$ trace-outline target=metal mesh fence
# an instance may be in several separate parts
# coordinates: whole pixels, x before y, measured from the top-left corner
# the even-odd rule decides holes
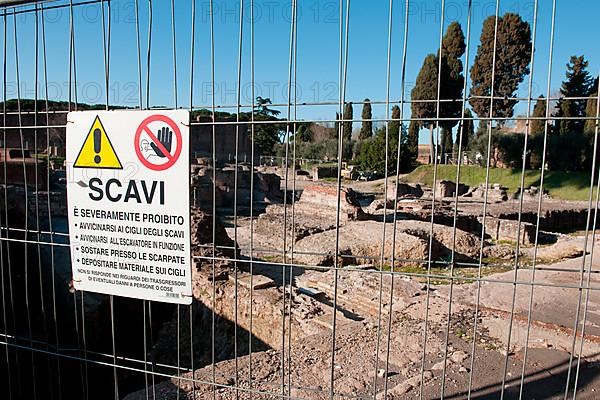
[[[383,18],[375,20],[355,8],[358,2],[220,2],[194,0],[165,2],[104,0],[0,3],[3,70],[2,172],[0,244],[2,313],[0,324],[2,398],[71,398],[90,399],[303,398],[595,398],[600,386],[597,361],[600,350],[597,264],[593,261],[598,206],[597,145],[600,100],[597,91],[567,100],[585,102],[589,112],[584,116],[557,115],[555,104],[565,98],[555,92],[555,25],[574,28],[576,21],[561,17],[555,1],[464,3],[398,1],[380,2]],[[193,304],[181,306],[74,291],[71,283],[64,147],[67,112],[88,109],[158,109],[162,107],[190,109],[192,142],[190,179],[192,200]],[[500,17],[515,8],[527,17],[531,33],[524,82],[508,96],[495,81],[502,63]],[[413,98],[416,77],[406,70],[420,45],[415,26],[432,12],[436,18],[434,96]],[[457,99],[444,92],[444,33],[459,9],[466,47],[459,59],[464,77]],[[471,25],[481,15],[493,18],[489,94],[472,94],[470,74],[479,41]],[[428,126],[436,146],[420,146],[415,158],[426,164],[406,175],[401,162],[408,146],[405,134],[412,121],[425,122],[410,109],[417,103],[432,105]],[[346,125],[372,122],[380,136],[381,170],[372,172],[360,167],[356,135],[345,136]],[[348,71],[361,49],[352,47],[354,39],[375,25],[385,26],[379,70]],[[320,95],[302,99],[304,69],[318,68],[319,60],[308,62],[307,46],[316,58],[336,59],[335,80],[319,87]],[[281,95],[266,101],[260,67],[277,58],[284,67]],[[561,134],[554,129],[571,120],[587,125],[587,141],[552,145]],[[571,145],[590,155],[579,172],[553,170]],[[370,74],[382,96],[366,101],[357,98],[351,81]],[[513,162],[504,162],[499,135],[522,134]],[[298,151],[321,134],[332,151],[319,158]],[[330,38],[307,36],[306,14],[327,25]],[[376,117],[349,117],[345,106],[368,104],[374,108]],[[478,126],[479,149],[462,143],[468,124]],[[449,152],[441,147],[446,121],[456,129]],[[474,99],[486,101],[488,113],[473,117],[468,110]],[[511,100],[521,108],[518,117],[494,112]],[[544,94],[542,116],[534,110],[539,93]],[[275,137],[270,153],[264,150],[264,137]],[[532,147],[538,148],[538,168],[533,168]],[[458,114],[447,115],[447,104],[457,105]],[[541,120],[542,130],[534,134],[531,127]],[[313,138],[302,141],[308,125]],[[583,4],[574,15],[588,12]]]

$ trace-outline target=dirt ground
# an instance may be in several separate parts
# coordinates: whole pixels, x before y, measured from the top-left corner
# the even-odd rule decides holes
[[[526,242],[517,249],[515,241],[487,238],[482,242],[478,234],[405,216],[395,227],[382,214],[355,212],[354,193],[347,191],[342,199],[348,215],[336,229],[335,198],[306,197],[289,210],[280,205],[269,206],[259,217],[225,221],[227,237],[235,238],[238,250],[237,262],[220,261],[215,272],[208,258],[198,263],[192,277],[195,300],[228,321],[234,321],[242,333],[237,348],[246,349],[251,336],[265,345],[252,353],[223,350],[215,363],[205,362],[194,371],[189,371],[129,395],[126,399],[287,398],[316,399],[336,398],[415,399],[490,399],[495,398],[562,399],[576,387],[579,399],[595,399],[600,388],[600,287],[600,262],[590,256],[600,250],[597,235],[587,241],[582,233],[544,233],[544,240],[538,247]],[[173,348],[173,330],[163,333],[164,349]],[[230,330],[220,330],[219,344],[233,341]],[[359,187],[364,193],[379,186],[370,182]],[[499,206],[510,210],[515,205],[507,201]],[[333,250],[337,247],[341,256],[337,261]],[[392,257],[408,257],[392,264]],[[417,261],[431,259],[431,265]],[[324,197],[329,192],[317,189]],[[520,260],[515,270],[515,255]],[[211,322],[208,313],[203,322]],[[479,251],[483,256],[480,270]]]
[[[511,271],[488,275],[481,284],[471,283],[430,285],[406,276],[394,275],[393,284],[391,275],[373,270],[340,270],[337,275],[335,356],[332,337],[334,272],[295,268],[291,310],[303,308],[308,298],[321,310],[310,318],[320,329],[307,329],[292,323],[291,342],[285,340],[290,331],[279,328],[290,319],[272,317],[272,328],[280,331],[272,340],[271,349],[219,362],[194,371],[196,384],[192,386],[190,372],[148,388],[149,394],[161,399],[211,399],[215,389],[217,398],[276,398],[282,395],[310,399],[330,398],[333,360],[333,389],[337,398],[419,398],[421,390],[425,399],[441,398],[443,382],[444,398],[466,398],[469,391],[477,399],[499,398],[504,380],[506,398],[517,398],[522,386],[523,398],[563,399],[570,362],[572,366],[569,391],[577,374],[578,398],[597,398],[596,391],[600,391],[600,303],[596,291],[579,290],[583,260],[582,256],[547,265],[538,265],[534,270],[519,270],[516,275]],[[581,325],[573,348],[573,329],[580,293],[582,298],[579,317],[582,321],[587,299],[585,339],[581,348]],[[282,270],[275,265],[262,265],[259,275],[276,277]],[[584,273],[583,282],[599,288],[597,272]],[[128,395],[127,400],[146,398],[146,391]],[[570,243],[583,244],[583,237],[570,237]],[[595,260],[591,269],[596,272],[600,266]],[[213,381],[213,371],[218,386],[207,384]],[[528,314],[530,300],[533,313]],[[255,294],[267,289],[254,289]],[[532,278],[536,284],[532,293]]]

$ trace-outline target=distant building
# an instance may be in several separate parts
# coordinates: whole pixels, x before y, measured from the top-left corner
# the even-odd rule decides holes
[[[526,133],[527,129],[527,120],[525,119],[517,119],[509,126],[504,126],[501,130],[502,132],[509,133],[522,133],[522,134]],[[523,118],[525,117],[521,117],[519,118]]]
[[[23,148],[33,153],[45,153],[49,151],[52,156],[65,157],[66,122],[67,111],[50,111],[46,117],[46,112],[38,112],[37,117],[33,112],[23,110],[19,119],[19,113],[12,110],[6,112],[0,120],[0,126],[7,126],[0,134],[0,147],[15,149]],[[238,138],[237,154],[240,162],[250,162],[252,153],[252,143],[249,132],[249,124],[243,123],[236,125],[235,118],[220,118],[215,126],[215,156],[217,162],[235,161],[236,147],[236,134]],[[190,138],[190,156],[194,158],[202,157],[212,159],[213,154],[212,143],[213,131],[210,116],[199,116],[191,127]],[[254,153],[256,163],[260,156],[260,150],[255,146]],[[228,121],[232,124],[222,124]]]
[[[236,123],[234,118],[219,118],[214,126],[215,146],[215,161],[219,163],[235,161],[237,150],[237,157],[239,162],[251,162],[252,152],[252,142],[248,123]],[[191,128],[191,142],[190,149],[192,158],[205,158],[212,159],[213,155],[212,141],[213,137],[213,132],[212,117],[208,116],[198,116],[196,119],[197,124],[193,124]],[[258,163],[261,153],[257,145],[254,149],[254,161]],[[238,145],[236,150],[236,134],[238,139]],[[223,122],[231,122],[231,124],[223,124]]]
[[[428,144],[419,144],[418,147],[417,162],[421,163],[422,164],[429,164],[431,163],[430,150],[430,145]]]
[[[21,148],[30,150],[34,153],[46,153],[49,144],[52,149],[51,154],[58,156],[65,156],[65,150],[64,133],[66,122],[66,112],[50,112],[46,118],[46,113],[37,113],[37,119],[35,114],[31,112],[22,112],[20,116],[17,112],[11,111],[6,113],[0,121],[0,126],[7,127],[0,135],[0,147],[17,149]]]
[[[39,189],[45,189],[47,186],[47,164],[45,160],[32,157],[30,150],[24,150],[20,148],[0,148],[0,183],[4,183],[18,185],[26,185],[30,187],[35,187]]]

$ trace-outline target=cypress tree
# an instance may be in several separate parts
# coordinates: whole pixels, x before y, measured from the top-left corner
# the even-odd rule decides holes
[[[460,24],[457,22],[452,22],[448,27],[444,36],[442,39],[442,54],[448,57],[453,58],[460,58],[464,54],[466,47],[465,41],[465,37]]]
[[[412,115],[420,120],[422,126],[430,129],[430,153],[432,158],[435,153],[434,149],[433,130],[437,125],[436,118],[439,112],[440,118],[444,118],[439,124],[442,130],[442,152],[452,152],[452,129],[458,122],[460,116],[462,103],[458,100],[462,99],[464,78],[461,58],[465,51],[465,38],[460,25],[455,22],[450,24],[442,40],[442,48],[437,55],[430,54],[425,58],[414,87],[411,93],[411,99],[418,101],[411,103]],[[438,79],[440,84],[440,89],[438,95]],[[453,100],[437,102],[438,96],[440,100]],[[441,67],[440,75],[438,78],[438,71]]]
[[[401,150],[401,163],[405,168],[413,163],[408,159],[410,149],[408,147],[405,127],[401,123],[401,111],[399,106],[395,105],[392,107],[391,118],[388,124],[389,138],[389,147],[395,152],[397,152],[398,144],[401,143],[400,152]],[[396,159],[397,153],[389,155],[395,159]]]
[[[529,65],[531,54],[531,32],[529,24],[518,15],[513,13],[507,13],[498,19],[496,36],[495,34],[496,16],[490,16],[484,22],[477,53],[470,71],[471,76],[470,103],[474,111],[479,117],[486,118],[490,116],[490,97],[492,93],[492,74],[494,82],[494,100],[492,104],[493,111],[492,118],[508,118],[513,116],[514,107],[517,101],[512,99],[519,85],[529,72]],[[496,48],[495,69],[492,64],[494,59],[494,43]]]
[[[536,101],[531,116],[537,118],[545,118],[543,119],[533,119],[529,121],[529,133],[531,138],[529,142],[529,168],[537,169],[541,168],[543,156],[543,138],[548,120],[545,119],[547,114],[546,105],[547,107],[547,101],[543,95],[540,95]],[[551,161],[551,157],[549,157],[547,161]]]
[[[462,111],[462,103],[460,100],[463,95],[464,78],[463,73],[463,65],[461,59],[465,51],[465,37],[459,23],[453,22],[448,27],[445,35],[442,40],[442,49],[441,53],[442,61],[442,69],[440,98],[453,101],[440,103],[440,117],[446,118],[439,124],[442,126],[441,137],[442,154],[451,153],[453,148],[452,133],[452,129],[457,123]],[[447,119],[448,118],[457,118],[455,119]]]
[[[352,123],[353,115],[353,109],[352,104],[353,103],[349,102],[345,104],[343,115],[343,119],[348,121],[343,121],[343,135],[344,139],[347,143],[351,141],[352,137],[353,121]]]
[[[456,137],[456,149],[460,144],[460,139],[462,134],[462,150],[469,148],[469,145],[474,135],[474,124],[472,119],[473,117],[472,113],[469,109],[465,109],[464,116],[464,120],[460,123],[458,127],[458,131]]]
[[[372,109],[370,101],[367,97],[364,101],[362,112],[362,120],[361,128],[359,136],[359,140],[362,141],[369,138],[373,135],[372,118]]]
[[[558,121],[555,125],[555,129],[557,129],[559,134],[567,134],[572,132],[577,133],[581,133],[578,130],[577,121],[573,119],[563,119],[566,118],[572,118],[577,116],[577,112],[573,101],[562,98],[559,101],[557,106],[558,110],[556,114]]]
[[[591,93],[590,97],[592,97],[592,94],[597,93],[598,93],[599,83],[599,77],[596,77],[594,80],[589,92]]]
[[[406,146],[407,156],[412,165],[416,162],[418,155],[418,144],[420,125],[418,121],[411,119],[408,130],[407,137],[407,141]]]
[[[597,91],[589,96],[590,97],[587,101],[586,110],[586,117],[591,119],[586,119],[584,129],[586,133],[594,134],[595,132],[596,124],[598,124],[598,112],[597,105],[598,93]]]
[[[586,117],[596,119],[586,119],[584,131],[590,133],[595,133],[595,128],[598,121],[597,119],[598,117],[597,107],[599,78],[596,77],[590,91],[591,93],[586,103]]]
[[[536,101],[532,115],[532,117],[541,118],[546,118],[546,100],[544,96],[540,95]],[[544,134],[547,121],[544,119],[532,119],[530,122],[530,128],[529,132],[532,135]]]
[[[421,126],[429,129],[430,158],[430,162],[433,162],[433,158],[435,154],[434,145],[433,130],[436,126],[437,104],[437,82],[438,84],[437,71],[438,67],[436,61],[437,57],[432,54],[428,54],[425,58],[416,80],[415,85],[411,92],[411,103],[412,117],[418,119]]]
[[[559,119],[562,117],[576,118],[585,116],[586,110],[586,100],[582,99],[568,99],[575,97],[587,97],[590,95],[594,82],[587,70],[588,62],[583,56],[571,56],[569,63],[567,65],[566,80],[562,82],[561,89],[561,98],[558,103],[558,112],[556,116],[559,118],[558,129],[561,134],[571,133],[569,132],[580,133],[584,132],[584,119]]]
[[[389,133],[390,137],[394,137],[397,138],[399,134],[400,130],[400,110],[399,106],[396,105],[392,107],[391,118],[389,122]]]
[[[590,118],[592,119],[586,119],[584,127],[584,131],[586,142],[587,142],[584,150],[582,153],[582,166],[583,170],[589,171],[593,163],[593,150],[597,127],[600,122],[598,119],[598,81],[596,77],[595,83],[591,89],[595,91],[590,95],[586,105],[586,117]],[[597,161],[598,163],[598,154],[597,157]]]
[[[452,153],[453,148],[452,131],[446,126],[442,126],[440,134],[441,135],[440,142],[440,146],[442,164],[447,162],[448,153]]]

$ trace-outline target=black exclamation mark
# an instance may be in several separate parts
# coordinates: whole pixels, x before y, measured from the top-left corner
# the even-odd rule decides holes
[[[97,127],[94,131],[94,149],[95,153],[97,153],[94,158],[94,162],[98,165],[101,161],[101,158],[99,154],[101,150],[101,130]]]

